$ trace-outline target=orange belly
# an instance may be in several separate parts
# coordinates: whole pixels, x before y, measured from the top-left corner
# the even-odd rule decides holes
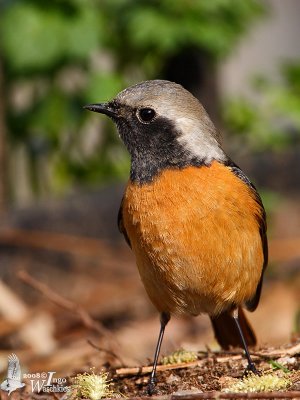
[[[257,217],[262,212],[250,188],[227,168],[215,161],[210,167],[190,167],[180,170],[166,170],[151,184],[140,185],[129,183],[126,189],[123,202],[123,222],[134,252],[141,277],[150,299],[160,312],[185,313],[196,315],[202,312],[214,315],[229,307],[233,304],[240,305],[253,296],[261,275],[263,263],[263,252]]]

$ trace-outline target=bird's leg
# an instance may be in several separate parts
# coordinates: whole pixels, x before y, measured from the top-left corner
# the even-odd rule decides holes
[[[257,375],[260,373],[259,372],[256,368],[254,363],[253,362],[251,357],[249,351],[244,335],[239,322],[238,315],[238,309],[234,309],[232,315],[233,317],[235,322],[241,339],[241,343],[244,349],[246,357],[248,361],[248,365],[246,371],[246,373],[250,371]]]
[[[148,387],[147,391],[150,396],[154,393],[154,391],[156,383],[156,371],[158,360],[159,355],[164,334],[165,328],[170,319],[170,314],[168,313],[162,312],[160,318],[160,330],[158,339],[157,343],[154,357],[154,361],[152,371],[149,380]]]

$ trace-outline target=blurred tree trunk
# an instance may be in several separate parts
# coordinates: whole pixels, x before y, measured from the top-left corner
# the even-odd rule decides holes
[[[0,54],[0,215],[5,213],[7,205],[7,197],[8,199],[7,190],[7,149],[6,138],[7,140],[6,124],[5,101],[6,103],[5,83],[4,72],[3,61]]]

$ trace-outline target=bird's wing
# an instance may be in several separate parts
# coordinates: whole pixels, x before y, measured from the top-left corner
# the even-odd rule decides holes
[[[254,311],[259,303],[262,285],[264,272],[267,266],[268,262],[268,245],[266,232],[267,230],[266,215],[264,207],[260,196],[256,188],[240,168],[233,162],[229,160],[227,165],[235,175],[251,188],[255,199],[259,206],[261,211],[260,215],[257,216],[262,245],[264,260],[262,272],[261,277],[254,295],[251,299],[246,302],[246,306],[249,311]]]
[[[8,356],[8,366],[7,379],[11,379],[19,381],[21,381],[21,370],[19,360],[17,356],[13,353],[12,354]]]
[[[7,389],[7,386],[8,382],[6,378],[0,385],[0,389],[5,390]]]
[[[118,226],[119,230],[123,235],[126,241],[130,248],[132,247],[130,241],[130,240],[127,233],[123,223],[123,199],[125,198],[122,198],[122,199],[119,210],[118,215]]]

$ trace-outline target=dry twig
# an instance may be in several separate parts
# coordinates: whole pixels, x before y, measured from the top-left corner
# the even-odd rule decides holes
[[[119,375],[128,375],[126,376],[135,375],[141,375],[146,374],[151,372],[153,367],[151,366],[144,366],[140,367],[136,367],[120,368],[116,370],[116,374]],[[190,368],[198,366],[202,366],[205,362],[202,360],[198,360],[192,362],[175,364],[159,365],[157,367],[157,371],[164,371],[176,369],[186,368]]]
[[[19,270],[17,276],[24,282],[37,290],[55,304],[61,307],[78,315],[82,322],[85,327],[89,329],[94,330],[102,336],[107,336],[111,342],[111,332],[104,327],[100,322],[94,320],[89,314],[83,307],[63,297],[59,294],[55,292],[51,289],[44,283],[39,281],[31,276],[24,270]]]
[[[272,392],[250,393],[232,393],[210,392],[201,393],[183,394],[175,394],[171,395],[169,400],[186,400],[209,399],[291,399],[300,398],[300,392],[298,391],[296,392]]]
[[[253,354],[260,357],[266,357],[268,358],[273,357],[277,358],[287,356],[293,356],[297,354],[300,354],[300,341],[298,344],[297,342],[294,346],[290,347],[283,348],[272,350],[266,350],[258,352],[254,352]]]
[[[190,368],[201,366],[203,366],[207,359],[203,360],[199,360],[190,362],[174,364],[160,365],[157,366],[157,371],[164,371],[177,369]],[[121,368],[116,370],[116,375],[141,375],[152,372],[152,366],[143,366],[141,367],[135,367]],[[234,360],[239,360],[243,358],[242,354],[238,355],[221,357],[217,357],[216,360],[219,363],[223,363]],[[259,358],[253,355],[253,360],[257,359]]]
[[[300,391],[280,392],[271,392],[249,393],[224,393],[216,391],[206,392],[202,392],[188,393],[184,392],[178,392],[170,395],[162,396],[154,396],[150,398],[153,400],[187,400],[210,399],[267,399],[265,400],[274,399],[300,399]],[[135,397],[128,398],[128,400],[149,400],[149,397],[145,396]]]
[[[114,351],[106,349],[104,349],[96,345],[90,340],[88,338],[87,342],[89,345],[100,352],[103,352],[111,356],[115,359],[118,360],[121,365],[124,365],[124,362],[121,357],[117,355]]]
[[[291,347],[283,348],[275,350],[266,350],[252,353],[253,360],[256,360],[260,358],[277,358],[285,356],[293,356],[300,353],[300,343],[298,343]],[[157,371],[163,371],[176,369],[189,368],[200,366],[204,365],[204,360],[191,361],[193,362],[176,364],[160,365],[157,367]],[[148,373],[152,371],[152,366],[143,366],[141,367],[137,367],[121,368],[116,370],[116,375],[140,375]],[[230,354],[225,356],[216,357],[215,361],[219,363],[223,363],[234,360],[239,360],[244,358],[242,353],[238,354],[235,352],[230,352]],[[220,354],[224,354],[224,352],[205,352],[206,356],[211,356]]]

